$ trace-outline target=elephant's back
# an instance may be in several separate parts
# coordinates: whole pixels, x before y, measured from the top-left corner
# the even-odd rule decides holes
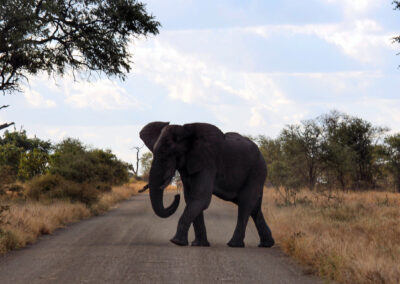
[[[264,165],[260,165],[260,152],[256,144],[246,137],[234,132],[225,133],[225,139],[220,151],[220,165],[219,169],[221,170],[219,177],[226,188],[236,189],[241,187],[243,183],[245,183],[251,171]]]
[[[257,160],[258,158],[259,150],[257,145],[252,141],[248,138],[243,136],[238,133],[232,132],[227,132],[229,133],[225,133],[225,141],[224,145],[231,151],[234,151],[235,153],[245,155],[247,158]]]

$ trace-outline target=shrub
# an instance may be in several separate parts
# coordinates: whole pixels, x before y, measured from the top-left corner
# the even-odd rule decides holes
[[[110,150],[105,150],[97,149],[89,150],[78,140],[67,138],[55,147],[55,152],[50,158],[50,173],[64,177],[65,179],[80,183],[88,182],[91,183],[103,183],[115,185],[119,185],[128,181],[130,165],[119,160],[117,158]]]
[[[34,178],[29,182],[27,195],[28,197],[36,200],[45,199],[68,199],[72,201],[76,201],[84,203],[88,206],[98,200],[98,196],[100,192],[95,185],[87,183],[78,183],[64,179],[63,177],[55,175],[47,174],[48,175],[39,176]]]
[[[0,253],[4,253],[8,251],[18,247],[18,240],[17,238],[12,232],[6,231],[0,228]]]
[[[0,203],[0,226],[6,223],[3,219],[3,216],[4,212],[10,211],[9,210],[9,206],[7,205],[1,205]]]
[[[112,188],[109,184],[105,183],[99,183],[97,184],[96,185],[96,189],[101,192],[109,192],[113,189]]]
[[[27,196],[32,199],[39,200],[41,196],[47,195],[52,191],[53,191],[63,183],[66,181],[61,177],[56,175],[42,175],[44,176],[39,176],[34,178],[28,183],[28,187]]]
[[[12,192],[22,192],[24,188],[23,187],[22,185],[18,184],[13,184],[9,186],[8,190]]]
[[[0,195],[5,193],[5,192],[7,185],[11,184],[11,183],[15,182],[16,178],[16,175],[12,167],[7,165],[0,165]]]
[[[0,166],[9,166],[12,170],[15,175],[18,171],[19,162],[22,152],[23,154],[23,148],[18,147],[12,144],[3,144],[5,145],[0,145]]]
[[[18,175],[20,179],[24,180],[28,180],[32,178],[37,175],[41,175],[45,173],[47,167],[49,156],[46,152],[43,152],[38,149],[34,149],[27,153],[23,153],[20,160],[19,164]]]

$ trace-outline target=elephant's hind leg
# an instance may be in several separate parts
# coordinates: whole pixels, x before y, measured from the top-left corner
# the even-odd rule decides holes
[[[253,181],[245,186],[242,190],[242,194],[240,194],[236,203],[238,204],[238,211],[237,224],[233,235],[231,239],[228,243],[228,246],[233,247],[244,247],[245,232],[250,215],[256,205],[257,200],[257,196],[255,192],[255,185]]]
[[[241,202],[239,200],[238,207],[238,213],[237,224],[233,235],[230,241],[228,242],[228,246],[233,247],[244,247],[244,242],[245,232],[248,221],[250,215],[251,209],[248,209],[247,206],[241,205],[240,206]]]
[[[261,204],[262,196],[257,204],[251,215],[252,218],[255,224],[260,238],[260,242],[259,247],[271,247],[273,246],[275,242],[272,236],[272,233],[265,220],[261,210]]]
[[[261,170],[263,168],[255,167],[249,176],[246,183],[241,190],[238,196],[237,202],[238,206],[238,213],[237,224],[233,235],[231,239],[228,243],[228,246],[235,247],[244,247],[245,232],[250,215],[258,208],[258,210],[261,213],[260,209],[263,187],[266,175],[266,172]]]

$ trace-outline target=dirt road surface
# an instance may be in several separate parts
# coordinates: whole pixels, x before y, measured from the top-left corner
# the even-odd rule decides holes
[[[226,245],[232,235],[236,222],[236,207],[213,196],[213,202],[205,213],[205,222],[211,247],[179,247],[169,242],[175,232],[178,219],[184,207],[184,201],[180,205],[178,211],[168,219],[161,219],[154,214],[147,194],[135,195],[131,200],[122,203],[115,209],[104,215],[79,222],[58,230],[51,235],[41,237],[35,244],[0,257],[0,283],[156,283],[320,283],[319,278],[304,275],[301,268],[282,253],[278,247],[269,248],[258,248],[258,237],[253,221],[249,221],[245,240],[246,248],[231,248]],[[190,241],[194,239],[192,227],[189,236]],[[172,195],[168,195],[166,203],[172,199]]]

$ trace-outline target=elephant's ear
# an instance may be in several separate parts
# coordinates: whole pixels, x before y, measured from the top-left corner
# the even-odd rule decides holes
[[[184,124],[185,135],[188,140],[188,150],[186,156],[186,168],[189,174],[193,174],[202,170],[207,167],[208,168],[215,167],[218,154],[218,147],[221,143],[221,139],[224,139],[224,134],[216,127],[212,125],[203,123],[195,123],[191,124]]]
[[[143,127],[143,129],[139,132],[140,137],[148,148],[149,148],[149,150],[153,152],[153,148],[162,130],[165,126],[169,125],[169,122],[152,122]]]

